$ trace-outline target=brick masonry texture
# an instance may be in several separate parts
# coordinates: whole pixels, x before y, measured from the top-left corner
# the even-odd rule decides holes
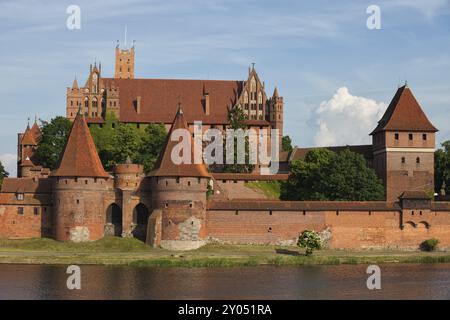
[[[230,102],[243,108],[250,128],[283,128],[283,99],[275,88],[272,98],[268,97],[255,69],[250,69],[247,81],[179,80],[134,79],[134,49],[124,50],[116,48],[116,78],[101,78],[101,66],[91,66],[88,81],[80,89],[76,80],[67,91],[67,116],[74,123],[58,169],[52,172],[33,163],[33,156],[42,135],[37,124],[18,135],[18,157],[19,179],[4,179],[0,194],[0,238],[28,238],[51,237],[61,241],[85,242],[97,240],[109,235],[138,238],[153,246],[160,246],[175,250],[195,249],[209,242],[243,244],[295,244],[300,233],[306,229],[318,231],[330,248],[390,248],[417,249],[422,241],[432,238],[439,238],[441,248],[450,248],[450,201],[432,202],[426,194],[433,190],[435,134],[437,130],[431,123],[407,86],[398,89],[386,112],[372,133],[372,145],[350,147],[353,151],[363,155],[386,187],[386,201],[372,202],[305,202],[265,200],[263,195],[245,186],[248,181],[286,181],[288,174],[262,176],[254,174],[209,173],[203,164],[175,166],[169,157],[175,144],[168,139],[153,172],[146,176],[142,166],[130,162],[117,165],[110,174],[104,171],[88,128],[88,124],[103,124],[106,111],[115,113],[121,121],[139,124],[163,122],[170,131],[177,129],[192,129],[193,120],[204,120],[208,127],[224,129],[228,123],[227,112]],[[282,172],[288,173],[290,161],[304,157],[308,149],[283,154]],[[181,91],[185,113],[177,103]],[[161,106],[161,101],[168,101],[164,95],[171,96],[170,105]],[[214,192],[207,197],[207,190],[212,187]],[[346,147],[333,147],[336,152]],[[159,108],[148,108],[154,104]]]

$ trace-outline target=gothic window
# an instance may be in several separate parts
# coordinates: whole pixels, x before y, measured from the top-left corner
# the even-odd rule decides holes
[[[401,160],[402,164],[405,164],[406,162],[406,161],[405,157],[402,157]]]
[[[92,89],[93,93],[97,93],[98,81],[98,77],[96,73],[94,73],[92,77],[93,87]]]
[[[258,94],[258,103],[262,105],[262,94],[260,91]]]
[[[97,98],[94,98],[92,102],[92,106],[93,108],[97,108],[98,107],[98,103]]]
[[[419,164],[420,164],[420,157],[417,157],[416,159],[416,163]]]
[[[413,135],[411,132],[409,135],[409,140],[412,141],[413,139]]]
[[[245,91],[244,96],[244,103],[247,104],[248,104],[248,102],[249,100],[247,91]]]
[[[399,140],[399,133],[395,133],[395,140]]]

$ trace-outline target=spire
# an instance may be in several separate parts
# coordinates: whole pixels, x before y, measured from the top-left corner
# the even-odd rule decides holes
[[[276,86],[273,93],[273,98],[278,98],[279,96],[278,91]]]
[[[53,176],[62,177],[60,176],[71,177],[95,177],[108,178],[109,176],[105,171],[100,160],[94,143],[85,119],[82,114],[78,113],[72,125],[71,131],[66,144],[63,155],[60,160],[59,166],[52,174]]]
[[[72,89],[78,89],[78,84],[76,76],[75,77],[72,85]]]
[[[27,127],[23,135],[21,142],[22,145],[27,145],[36,146],[37,144],[35,137],[32,130],[31,131],[29,120],[30,120],[28,117],[28,122]]]
[[[180,105],[179,107],[171,128],[166,139],[166,141],[161,153],[155,166],[156,170],[151,175],[161,177],[161,176],[170,177],[211,177],[204,164],[193,164],[194,159],[193,140]],[[182,129],[187,130],[191,148],[190,152],[191,154],[190,163],[175,164],[171,157],[173,148],[181,142],[171,140],[172,133],[178,129]]]
[[[396,93],[382,118],[378,123],[377,128],[370,134],[374,134],[381,131],[413,131],[436,132],[438,131],[429,120],[415,98],[410,88],[406,84],[399,88]]]

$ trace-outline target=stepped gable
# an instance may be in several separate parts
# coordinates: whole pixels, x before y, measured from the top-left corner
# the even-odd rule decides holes
[[[108,173],[104,170],[85,119],[83,115],[79,112],[76,117],[73,123],[70,134],[65,147],[63,155],[60,161],[59,167],[51,174],[54,176],[79,177],[98,177],[105,178],[109,177]]]

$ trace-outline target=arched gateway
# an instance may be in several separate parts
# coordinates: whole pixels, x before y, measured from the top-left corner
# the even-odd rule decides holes
[[[122,211],[120,207],[116,204],[114,203],[109,206],[108,207],[106,213],[105,235],[106,236],[115,236],[119,237],[122,236]]]
[[[144,242],[146,241],[147,229],[148,222],[149,216],[150,214],[148,209],[144,204],[140,203],[134,208],[133,213],[133,221],[134,227],[133,232],[133,236],[138,239]]]

